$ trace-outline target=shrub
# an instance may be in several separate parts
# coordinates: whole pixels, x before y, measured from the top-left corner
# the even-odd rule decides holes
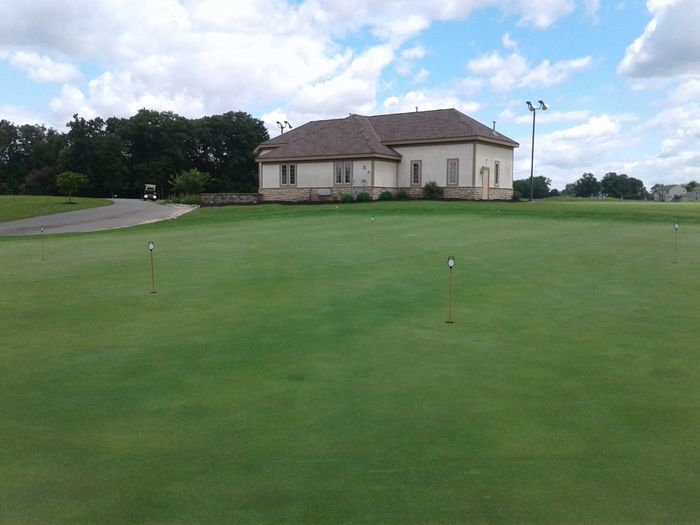
[[[423,194],[425,198],[430,199],[436,199],[441,198],[444,194],[444,188],[438,186],[435,181],[428,181],[423,188]]]
[[[512,195],[511,200],[515,202],[517,202],[521,200],[521,195],[519,191],[514,189]]]
[[[172,203],[193,205],[201,205],[201,195],[195,194],[197,195],[189,194],[187,195],[171,197],[170,202]]]
[[[383,201],[390,200],[391,200],[393,196],[391,192],[389,191],[382,191],[379,196],[379,200]]]
[[[187,170],[182,172],[175,177],[171,177],[169,182],[174,192],[181,196],[196,194],[203,192],[210,180],[210,175],[195,169]]]
[[[396,196],[398,199],[402,199],[402,200],[410,198],[408,193],[407,190],[401,189],[397,192]]]
[[[357,193],[356,200],[358,202],[367,202],[371,201],[371,198],[368,192],[362,192],[358,194]]]
[[[345,193],[341,195],[340,199],[342,203],[350,203],[354,201],[354,198],[352,194]]]

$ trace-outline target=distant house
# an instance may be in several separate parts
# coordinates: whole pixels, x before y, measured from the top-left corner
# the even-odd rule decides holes
[[[652,194],[653,201],[667,202],[682,201],[688,200],[687,197],[688,193],[685,187],[681,185],[666,185],[658,187]]]
[[[695,188],[695,189],[688,191],[687,190],[686,200],[689,201],[694,201],[692,202],[700,201],[700,188]]]
[[[424,185],[431,180],[443,187],[445,198],[483,200],[508,199],[512,198],[513,154],[518,143],[454,109],[437,110],[374,116],[351,115],[341,119],[312,121],[262,143],[255,150],[259,171],[259,190],[265,201],[303,201],[336,200],[343,194],[366,192],[375,200],[384,191],[395,193],[401,190],[412,196],[421,196]]]

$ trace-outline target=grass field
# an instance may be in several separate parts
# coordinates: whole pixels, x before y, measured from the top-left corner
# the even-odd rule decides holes
[[[204,209],[164,223],[101,233],[46,237],[43,261],[38,238],[0,238],[0,523],[320,523],[699,523],[700,515],[700,205],[557,201],[529,203],[381,203],[335,206],[274,206]],[[457,259],[453,275],[453,325],[447,324],[448,254]],[[152,294],[148,241],[154,240],[156,294]],[[675,265],[673,221],[681,222]]]
[[[74,197],[69,204],[66,197],[36,196],[14,196],[0,195],[0,222],[58,213],[69,211],[76,211],[82,209],[95,207],[109,205],[110,201],[103,199],[80,198]]]

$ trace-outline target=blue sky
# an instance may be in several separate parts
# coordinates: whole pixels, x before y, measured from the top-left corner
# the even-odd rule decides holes
[[[0,4],[0,118],[19,123],[42,123],[61,130],[74,112],[86,117],[130,116],[141,108],[172,111],[190,117],[242,109],[265,121],[272,136],[278,133],[274,121],[286,119],[296,126],[313,119],[341,117],[350,113],[371,114],[454,107],[510,136],[522,145],[516,151],[515,178],[529,177],[532,121],[524,101],[543,99],[551,108],[537,114],[535,174],[549,177],[558,189],[589,171],[600,178],[609,170],[643,179],[648,188],[655,183],[682,183],[700,179],[700,37],[694,23],[700,18],[699,0],[458,0],[431,3],[413,0],[266,0],[94,0],[90,1],[8,0]]]

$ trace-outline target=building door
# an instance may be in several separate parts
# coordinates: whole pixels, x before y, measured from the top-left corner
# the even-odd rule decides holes
[[[489,167],[481,167],[482,181],[482,200],[488,200],[489,198],[490,170]]]

